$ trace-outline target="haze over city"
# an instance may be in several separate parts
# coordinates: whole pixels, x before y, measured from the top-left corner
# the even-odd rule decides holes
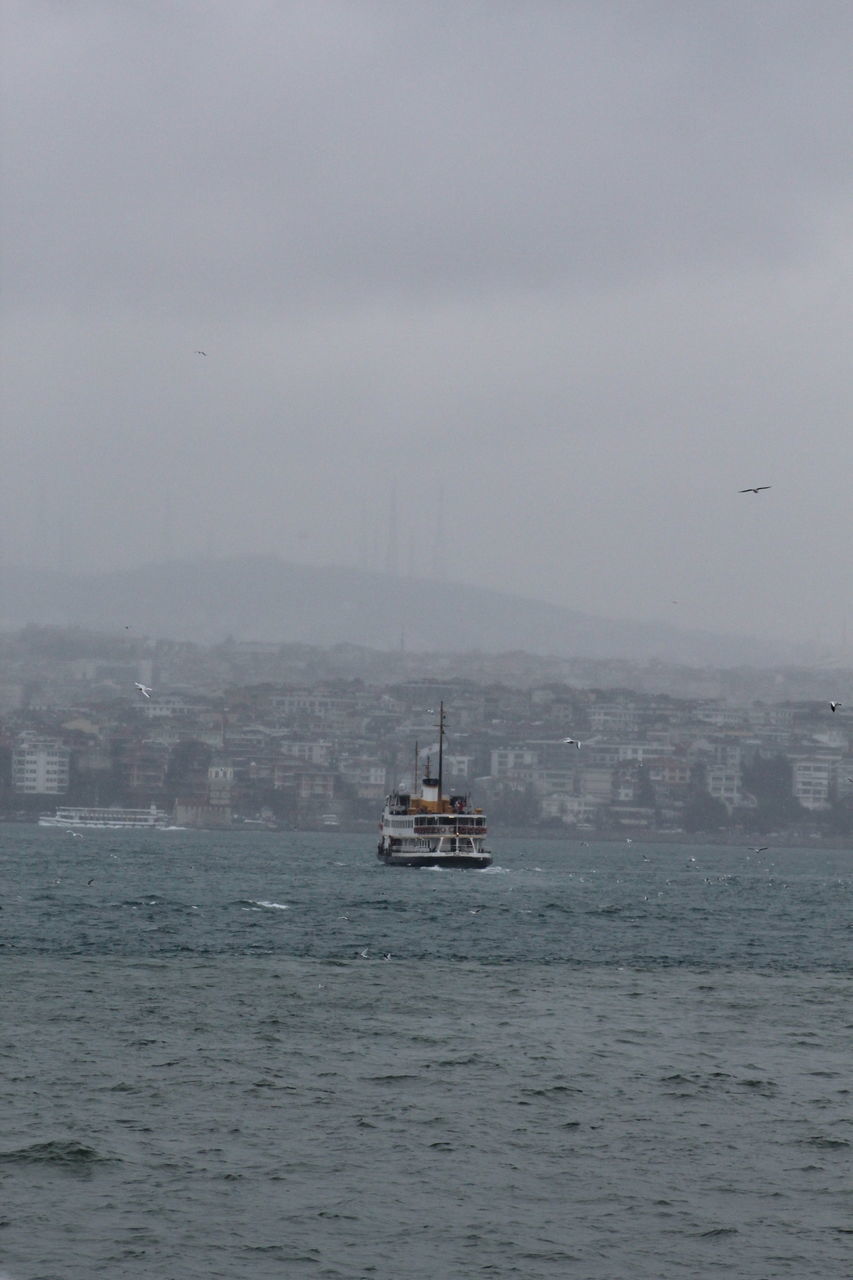
[[[852,7],[845,1],[752,3],[322,2],[118,6],[92,3],[7,3],[3,25],[4,317],[2,565],[90,573],[176,559],[263,554],[306,565],[339,565],[476,584],[586,612],[825,647],[848,658],[853,390],[849,381],[853,247],[850,163]]]

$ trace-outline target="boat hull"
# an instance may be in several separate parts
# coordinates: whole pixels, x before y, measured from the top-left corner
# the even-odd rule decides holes
[[[376,856],[387,866],[432,868],[441,867],[483,869],[491,865],[492,861],[491,855],[484,853],[477,854],[397,853],[388,853],[380,851]]]
[[[169,815],[153,806],[147,809],[135,810],[110,809],[106,808],[66,806],[58,809],[54,815],[42,814],[38,820],[39,826],[66,829],[129,829],[147,831],[167,828],[170,823]]]

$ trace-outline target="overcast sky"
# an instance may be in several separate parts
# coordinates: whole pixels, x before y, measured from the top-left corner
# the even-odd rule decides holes
[[[4,0],[3,207],[4,360],[0,530],[4,563],[94,569],[188,555],[270,552],[302,563],[349,564],[478,582],[596,613],[840,645],[845,624],[853,641],[853,269],[853,5],[847,0],[241,0],[145,0]]]

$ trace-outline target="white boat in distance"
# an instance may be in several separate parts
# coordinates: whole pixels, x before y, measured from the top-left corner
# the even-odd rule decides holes
[[[386,800],[380,823],[380,835],[377,857],[387,865],[413,867],[450,867],[485,868],[492,863],[491,853],[484,847],[487,834],[486,818],[481,809],[471,808],[468,796],[463,794],[443,795],[442,778],[445,712],[441,703],[439,715],[439,765],[437,777],[425,776],[418,795],[401,790],[391,793]],[[419,770],[418,751],[415,747],[415,778]]]
[[[53,816],[45,814],[39,817],[39,825],[47,827],[108,829],[161,829],[168,826],[170,822],[169,815],[152,804],[148,808],[140,809],[102,807],[67,806],[58,808]]]

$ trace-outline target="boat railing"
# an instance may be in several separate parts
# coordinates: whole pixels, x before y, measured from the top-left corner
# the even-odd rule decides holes
[[[434,836],[451,835],[487,835],[487,830],[485,824],[468,823],[457,819],[452,819],[447,821],[439,823],[415,823],[413,830],[414,835],[430,835]]]

